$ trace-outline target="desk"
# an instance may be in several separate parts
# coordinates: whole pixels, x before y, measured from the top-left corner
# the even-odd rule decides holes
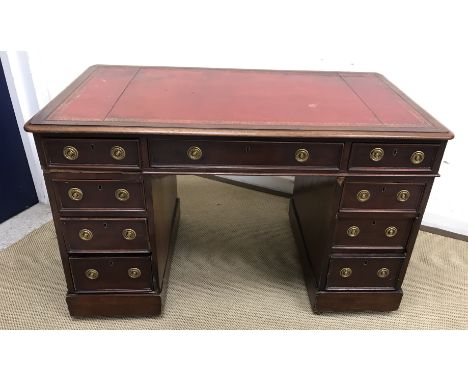
[[[25,129],[34,135],[48,190],[68,291],[66,299],[71,315],[155,315],[161,312],[168,283],[171,256],[176,238],[179,214],[175,174],[295,175],[295,185],[290,204],[290,220],[302,260],[307,287],[313,311],[390,311],[398,308],[402,297],[401,287],[432,185],[440,165],[446,144],[453,134],[418,106],[381,75],[373,73],[318,72],[113,66],[92,66],[26,124]]]

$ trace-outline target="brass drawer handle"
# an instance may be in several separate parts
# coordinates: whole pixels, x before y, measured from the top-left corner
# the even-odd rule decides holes
[[[377,162],[381,160],[384,156],[384,150],[381,148],[375,148],[371,150],[370,155],[370,159],[373,161]]]
[[[128,276],[133,279],[136,279],[140,277],[141,275],[141,270],[138,268],[129,268],[128,271]]]
[[[420,151],[415,151],[411,156],[411,162],[416,165],[421,164],[423,161],[425,157],[425,156],[424,152]]]
[[[82,229],[79,231],[79,235],[80,239],[87,241],[91,240],[93,238],[93,234],[91,230],[87,229]]]
[[[83,197],[83,193],[81,189],[77,188],[70,188],[68,191],[68,195],[70,199],[76,201],[80,201]]]
[[[130,196],[130,194],[128,190],[121,188],[122,189],[117,189],[115,192],[115,196],[117,200],[121,201],[125,201],[129,200]]]
[[[85,271],[85,275],[88,279],[93,280],[97,279],[99,276],[99,272],[95,269],[88,269]]]
[[[309,153],[307,149],[300,148],[302,149],[298,149],[295,153],[295,157],[296,161],[301,163],[306,162],[309,158]]]
[[[78,150],[75,147],[71,146],[66,146],[65,148],[64,146],[63,153],[64,157],[68,160],[75,160],[78,158],[79,154]]]
[[[111,157],[116,160],[121,160],[125,158],[126,154],[126,153],[124,148],[120,146],[113,146],[111,149],[110,154],[111,152]]]
[[[136,237],[136,233],[133,229],[127,228],[122,231],[122,236],[127,240],[134,240]]]
[[[350,237],[356,237],[358,236],[360,232],[360,228],[357,226],[350,226],[347,230],[347,235]]]
[[[407,202],[405,201],[409,200],[411,193],[410,195],[410,191],[406,190],[400,190],[397,194],[397,196],[396,197],[399,202]]]
[[[347,267],[340,269],[340,275],[342,278],[346,278],[350,277],[352,273],[352,269]]]
[[[393,226],[390,226],[385,229],[385,235],[390,238],[395,237],[398,231],[397,228]]]
[[[387,268],[382,268],[377,271],[377,276],[380,278],[385,278],[389,276],[390,272],[391,271]]]
[[[187,152],[187,156],[192,160],[200,160],[203,154],[201,148],[196,146],[192,146],[188,148]]]
[[[358,192],[356,197],[359,202],[365,202],[369,200],[371,196],[371,194],[369,190],[364,190],[366,189],[362,190],[361,190]]]

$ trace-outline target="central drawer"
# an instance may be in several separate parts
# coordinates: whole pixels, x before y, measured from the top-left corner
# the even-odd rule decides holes
[[[332,169],[338,169],[341,161],[343,143],[319,143],[252,141],[193,140],[152,139],[150,143],[150,159],[152,167],[165,166],[249,166],[308,167]]]
[[[62,218],[61,221],[64,234],[65,244],[69,252],[94,252],[101,251],[147,252],[149,249],[149,240],[147,230],[147,222],[145,218],[122,219],[98,219],[92,218],[88,219]]]

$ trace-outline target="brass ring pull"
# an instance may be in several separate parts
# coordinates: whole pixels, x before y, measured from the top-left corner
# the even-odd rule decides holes
[[[121,201],[125,201],[129,200],[130,196],[130,194],[128,190],[121,188],[122,189],[117,189],[115,192],[115,196],[117,200]]]
[[[85,271],[85,275],[88,279],[93,280],[97,279],[99,276],[99,272],[95,269],[88,269]]]
[[[296,161],[301,163],[306,162],[309,158],[309,153],[307,149],[300,148],[302,149],[298,149],[295,153],[295,157]]]
[[[77,188],[70,188],[68,191],[68,195],[70,199],[76,201],[80,201],[83,197],[83,193],[81,189]]]
[[[126,154],[126,153],[124,148],[120,146],[113,146],[111,149],[110,154],[111,152],[111,157],[116,160],[121,160],[125,158]]]
[[[122,231],[122,236],[127,240],[134,240],[136,237],[136,233],[133,229],[127,228]]]
[[[82,229],[79,231],[79,235],[80,239],[87,241],[91,240],[93,238],[93,234],[91,230],[87,229]]]
[[[352,269],[347,267],[340,269],[340,275],[342,278],[346,278],[350,277],[352,273]]]
[[[201,148],[196,146],[192,146],[188,148],[187,152],[187,156],[192,160],[200,160],[203,154]]]
[[[78,150],[75,147],[71,146],[66,146],[65,148],[64,146],[63,153],[64,157],[68,160],[75,160],[78,158],[79,154]]]
[[[425,156],[424,152],[420,151],[415,151],[411,156],[411,162],[416,165],[417,165],[423,162]]]
[[[391,238],[396,236],[398,231],[396,227],[392,226],[390,226],[385,229],[385,235],[390,238]]]
[[[397,194],[397,196],[396,197],[399,202],[406,202],[410,197],[410,191],[406,190],[400,190]]]
[[[138,268],[129,268],[128,271],[128,276],[133,279],[136,279],[140,277],[141,275],[141,270]]]
[[[365,190],[361,190],[357,193],[356,197],[359,202],[365,202],[369,200],[371,196],[371,194],[369,190],[367,190],[363,189]]]
[[[357,226],[350,226],[347,230],[347,235],[350,237],[356,237],[358,236],[360,232],[360,228]]]
[[[384,150],[381,148],[375,148],[371,150],[370,155],[370,159],[373,161],[377,162],[381,160],[384,156]]]
[[[387,268],[382,268],[377,271],[377,275],[378,277],[383,279],[384,278],[388,277],[390,273],[390,270]]]

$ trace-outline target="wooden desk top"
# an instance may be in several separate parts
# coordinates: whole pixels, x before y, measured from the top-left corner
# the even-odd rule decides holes
[[[105,133],[199,135],[222,136],[302,137],[333,137],[447,139],[454,138],[452,133],[412,101],[380,74],[370,73],[289,71],[222,69],[113,66],[96,65],[90,68],[25,125],[27,131],[39,133]]]

